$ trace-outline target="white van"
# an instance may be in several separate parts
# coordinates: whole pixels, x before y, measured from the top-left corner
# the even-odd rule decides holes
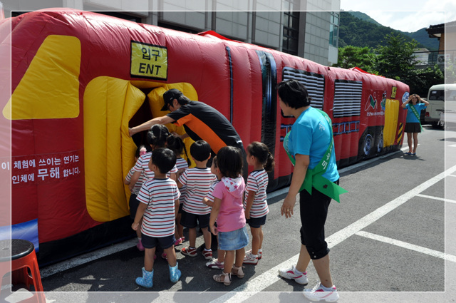
[[[440,119],[440,114],[444,112],[446,102],[456,102],[456,84],[439,84],[433,86],[429,89],[427,101],[429,102],[429,106],[427,106],[425,117],[425,122],[430,123],[434,126],[436,126]]]

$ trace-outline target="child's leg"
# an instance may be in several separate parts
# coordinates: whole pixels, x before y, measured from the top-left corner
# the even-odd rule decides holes
[[[177,227],[176,230],[176,240],[179,240],[177,239],[183,237],[183,227],[180,222],[181,222],[181,213],[178,213],[177,217],[176,218]]]
[[[235,255],[235,251],[225,251],[224,271],[224,273],[231,273],[231,270],[233,266]],[[242,265],[242,260],[241,262],[241,267]]]
[[[172,267],[176,266],[177,262],[176,254],[175,253],[174,246],[172,246],[164,250],[164,252],[165,252],[167,256],[167,260],[170,266]]]
[[[255,228],[251,227],[252,241],[252,254],[254,255],[258,255],[258,251],[261,247],[262,238],[262,234],[261,225],[260,228]]]
[[[193,248],[197,247],[196,246],[196,240],[197,234],[196,227],[194,228],[189,228],[189,246]]]
[[[240,248],[242,249],[236,250],[236,257],[234,266],[237,267],[242,267],[242,265],[244,260],[245,252],[245,248]],[[226,265],[226,262],[225,263]]]
[[[205,247],[207,250],[211,250],[211,240],[212,236],[210,231],[209,231],[207,227],[203,228],[202,229],[203,235],[205,243]]]
[[[259,232],[260,236],[260,241],[259,250],[263,249],[262,248],[263,238],[263,233],[262,226],[260,226],[260,234]]]
[[[154,262],[155,248],[150,249],[148,248],[145,249],[145,253],[144,266],[146,271],[150,272],[153,270]]]

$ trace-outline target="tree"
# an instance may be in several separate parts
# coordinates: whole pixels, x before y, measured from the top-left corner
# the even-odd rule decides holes
[[[375,55],[370,51],[368,47],[363,47],[348,46],[339,48],[338,55],[338,63],[332,66],[339,67],[350,69],[348,68],[358,67],[369,73],[377,73],[374,70]]]
[[[377,56],[375,62],[375,68],[380,75],[402,81],[406,80],[416,68],[416,61],[413,53],[417,45],[416,41],[407,42],[402,36],[393,34],[387,34],[385,37],[386,41],[385,45],[380,45],[376,50]]]

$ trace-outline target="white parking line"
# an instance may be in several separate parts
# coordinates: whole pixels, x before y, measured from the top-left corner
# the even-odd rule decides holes
[[[452,173],[456,172],[456,165],[421,184],[362,218],[343,229],[326,238],[329,249],[345,240],[381,218],[428,188],[434,185]],[[287,267],[293,264],[295,264],[299,256],[299,254],[258,276],[252,280],[247,282],[228,293],[211,302],[230,302],[237,303],[248,299],[276,282],[280,279],[277,273],[277,269],[281,267]]]
[[[87,253],[52,265],[39,270],[40,272],[41,278],[45,278],[57,273],[64,271],[77,266],[82,265],[95,260],[130,248],[136,245],[137,241],[136,238],[127,241],[98,250],[94,252]]]
[[[360,236],[385,243],[397,246],[428,255],[446,260],[456,263],[456,256],[448,254],[438,251],[419,246],[390,238],[378,235],[363,231],[361,231],[356,233],[356,235]]]
[[[447,198],[442,198],[431,196],[419,194],[416,196],[430,199],[438,200],[451,203],[456,203],[456,200],[446,199]]]

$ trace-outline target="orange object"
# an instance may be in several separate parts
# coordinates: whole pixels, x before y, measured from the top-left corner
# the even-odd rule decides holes
[[[13,239],[11,240],[4,240],[0,241],[0,277],[3,277],[6,273],[11,272],[12,274],[12,285],[25,284],[27,289],[30,290],[30,285],[34,285],[34,294],[32,297],[20,302],[33,302],[46,303],[45,295],[44,294],[37,260],[33,243],[26,240]],[[31,274],[29,274],[29,268]]]

